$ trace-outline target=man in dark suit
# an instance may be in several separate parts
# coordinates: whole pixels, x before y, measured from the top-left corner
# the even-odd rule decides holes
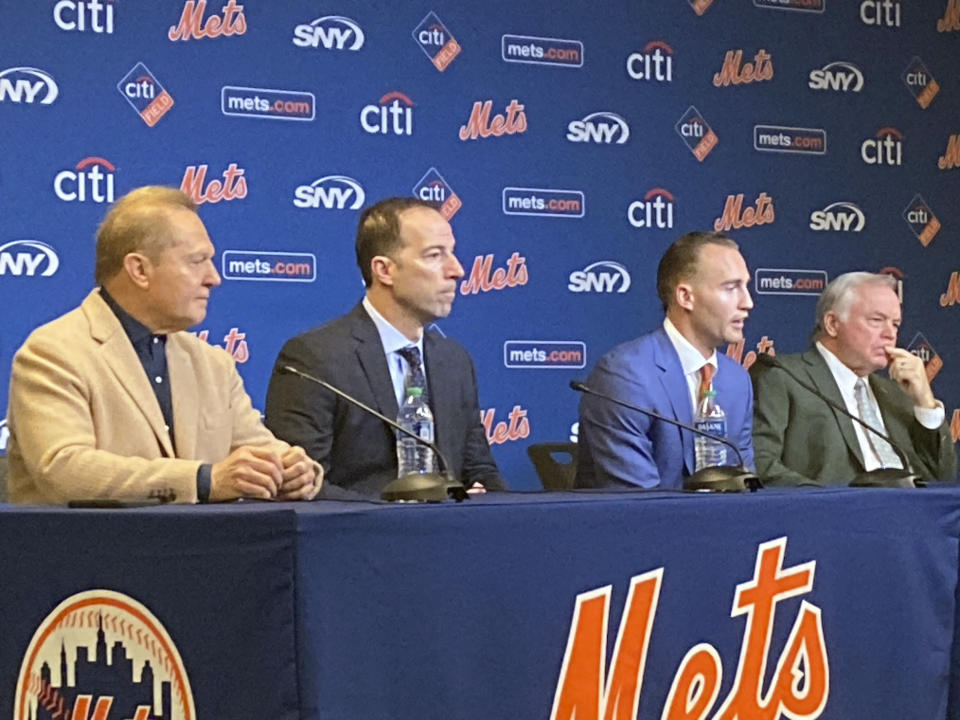
[[[435,441],[451,464],[452,473],[474,492],[504,487],[480,420],[475,371],[467,351],[457,343],[425,328],[437,319],[449,315],[463,269],[454,253],[455,240],[451,227],[434,206],[414,198],[390,198],[367,209],[360,215],[356,243],[357,260],[366,286],[365,298],[349,314],[289,340],[280,352],[269,385],[266,406],[266,424],[279,438],[294,438],[324,469],[327,487],[320,496],[339,497],[343,491],[374,498],[398,473],[395,433],[386,424],[321,387],[282,370],[288,365],[322,379],[395,419],[409,374],[423,372],[435,426]]]
[[[753,304],[747,286],[751,276],[734,240],[719,233],[692,232],[677,239],[666,251],[658,267],[657,288],[667,316],[659,329],[616,347],[601,358],[586,384],[605,394],[689,424],[693,422],[695,407],[708,389],[714,389],[718,403],[727,415],[727,437],[740,449],[745,465],[752,465],[751,426],[752,391],[748,375],[739,364],[716,351],[717,346],[742,340],[744,323]],[[682,489],[684,479],[695,471],[694,437],[687,431],[586,393],[580,403],[579,440],[580,447],[576,483],[578,487],[635,487],[669,489]],[[728,455],[727,464],[737,464],[737,458]]]
[[[777,355],[779,362],[838,404],[888,435],[905,454],[911,470],[926,481],[954,479],[958,467],[943,404],[934,398],[922,360],[896,345],[902,312],[893,277],[855,271],[838,276],[826,288],[818,303],[813,347],[800,355]],[[767,484],[791,486],[846,485],[861,472],[903,465],[887,441],[831,409],[825,402],[796,383],[782,370],[756,364],[750,369],[755,391],[754,418],[754,441],[757,471]],[[887,367],[889,379],[875,373]]]

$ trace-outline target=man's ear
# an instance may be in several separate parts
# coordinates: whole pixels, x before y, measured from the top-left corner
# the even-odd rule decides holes
[[[130,279],[133,284],[143,289],[148,288],[154,264],[144,255],[136,252],[131,252],[124,257],[123,264],[123,270]]]
[[[393,269],[395,266],[395,262],[386,256],[378,255],[371,258],[371,277],[380,284],[386,286],[393,286]]]
[[[694,294],[693,287],[687,283],[679,283],[676,287],[674,293],[674,298],[677,305],[685,310],[692,311],[694,304]]]
[[[836,337],[838,333],[838,327],[840,319],[836,313],[831,310],[824,315],[823,322],[823,329],[826,334],[831,337]]]

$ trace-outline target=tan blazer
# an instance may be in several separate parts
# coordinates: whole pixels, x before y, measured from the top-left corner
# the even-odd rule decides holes
[[[175,453],[158,402],[134,349],[115,314],[94,289],[80,307],[35,330],[14,357],[9,394],[8,421],[9,492],[11,501],[23,503],[65,503],[72,499],[109,498],[131,500],[174,495],[177,502],[196,502],[196,476],[200,463],[217,463],[241,445],[274,445],[281,454],[288,448],[264,427],[245,390],[232,358],[225,351],[182,331],[168,335],[166,349],[173,408]]]

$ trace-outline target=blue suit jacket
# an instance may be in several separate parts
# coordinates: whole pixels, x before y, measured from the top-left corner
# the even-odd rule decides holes
[[[580,405],[579,440],[580,446],[576,485],[580,487],[632,487],[681,489],[684,478],[695,472],[693,433],[585,393]],[[615,347],[601,358],[586,383],[593,389],[686,423],[694,422],[689,392],[678,355],[664,329],[660,329]],[[728,438],[739,448],[748,467],[753,467],[752,430],[752,388],[748,373],[737,363],[718,352],[718,371],[713,381],[718,403],[726,413]],[[728,457],[728,464],[736,464],[736,458]]]

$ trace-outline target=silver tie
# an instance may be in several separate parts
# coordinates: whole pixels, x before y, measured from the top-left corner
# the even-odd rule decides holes
[[[882,425],[868,396],[866,384],[863,378],[859,378],[855,384],[855,396],[860,418],[871,427],[882,433]],[[902,463],[889,443],[882,437],[874,433],[866,432],[867,441],[874,450],[884,468],[903,468]]]

